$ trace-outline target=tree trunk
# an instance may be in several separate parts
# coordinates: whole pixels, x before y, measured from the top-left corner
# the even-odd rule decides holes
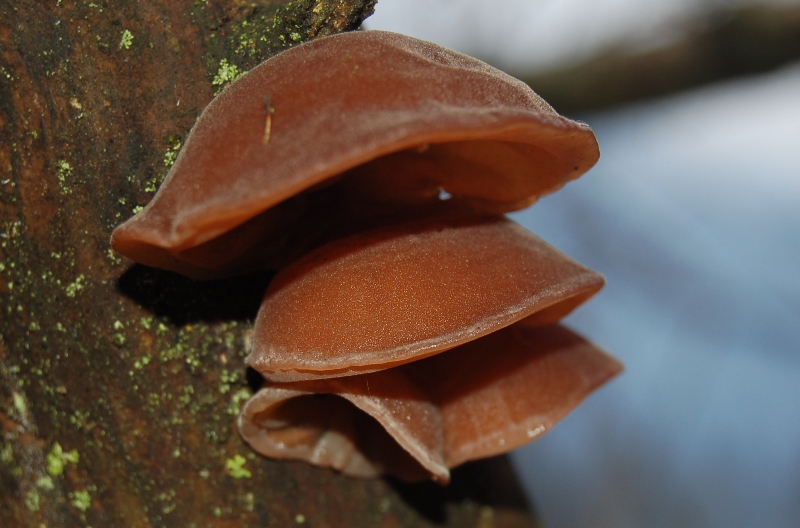
[[[468,466],[454,472],[454,484],[445,489],[429,484],[409,486],[386,480],[358,480],[296,462],[277,462],[254,455],[239,438],[234,423],[240,405],[251,392],[243,360],[249,345],[253,317],[269,277],[264,275],[200,284],[170,273],[134,265],[109,249],[110,230],[151,199],[199,113],[225,83],[271,55],[305,40],[355,28],[371,13],[375,0],[183,0],[128,0],[87,2],[75,0],[0,0],[0,433],[0,527],[294,526],[534,526],[504,457]]]

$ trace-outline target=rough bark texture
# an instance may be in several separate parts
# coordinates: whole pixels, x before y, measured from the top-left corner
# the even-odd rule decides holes
[[[527,77],[526,82],[561,113],[569,116],[647,98],[652,98],[709,83],[739,76],[763,73],[800,59],[800,6],[751,6],[734,10],[715,11],[703,19],[695,21],[694,28],[678,41],[663,48],[632,54],[624,49],[612,49],[585,62],[566,69]]]
[[[109,250],[110,230],[151,199],[200,111],[226,82],[274,53],[310,38],[356,28],[371,11],[375,0],[210,1],[139,0],[86,2],[77,0],[0,0],[0,434],[0,527],[294,526],[533,526],[503,458],[457,469],[452,487],[439,489],[433,484],[410,486],[384,480],[356,480],[300,463],[281,463],[254,456],[235,433],[234,418],[251,389],[243,362],[256,309],[269,277],[257,275],[215,283],[196,283],[172,274],[135,265]]]

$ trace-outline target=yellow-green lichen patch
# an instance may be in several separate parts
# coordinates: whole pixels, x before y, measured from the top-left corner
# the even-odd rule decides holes
[[[174,500],[177,494],[175,489],[171,489],[166,492],[162,492],[157,496],[157,500],[161,502],[166,502],[167,504],[162,507],[162,513],[166,514],[170,513],[175,510],[177,506]]]
[[[157,191],[159,187],[163,180],[164,177],[158,176],[152,178],[148,181],[144,190],[149,193],[153,193]]]
[[[177,158],[179,152],[182,146],[182,142],[180,137],[173,135],[168,138],[169,146],[165,154],[164,159],[164,164],[167,169],[171,168]]]
[[[142,369],[149,364],[152,360],[152,356],[148,355],[144,355],[134,361],[134,366],[137,370],[141,370]]]
[[[245,493],[242,499],[245,505],[245,509],[250,512],[254,511],[255,505],[255,498],[254,493],[250,492]]]
[[[69,494],[70,499],[70,503],[76,508],[82,512],[87,511],[91,505],[91,496],[88,490],[80,490]]]
[[[72,166],[65,160],[59,160],[57,163],[57,169],[56,173],[59,184],[59,186],[64,194],[70,194],[71,190],[70,183],[73,170]]]
[[[148,394],[148,402],[151,408],[157,408],[160,406],[161,400],[162,398],[160,394],[153,392],[152,392]]]
[[[234,64],[229,63],[228,60],[223,58],[220,62],[217,72],[212,81],[212,85],[218,87],[215,93],[221,92],[224,87],[239,78],[244,73]]]
[[[201,326],[195,327],[191,325],[187,325],[179,330],[174,343],[159,353],[160,362],[171,364],[170,372],[176,374],[186,365],[193,374],[207,372],[207,359],[220,356],[220,347],[233,348],[236,339],[231,330],[238,326],[235,322],[220,325],[215,331],[209,331]],[[242,382],[241,374],[223,370],[220,381],[220,391],[224,393],[229,392],[231,384]],[[157,334],[167,333],[168,329],[163,323],[158,323]],[[245,351],[241,351],[241,355],[245,355]]]
[[[222,369],[220,373],[220,379],[219,392],[222,394],[226,394],[231,390],[231,385],[239,381],[240,377],[238,372],[235,372],[224,369]]]
[[[67,297],[74,298],[76,294],[85,288],[85,275],[81,274],[71,283],[66,286],[65,290]]]
[[[244,467],[246,460],[243,456],[236,454],[234,457],[227,459],[225,465],[226,472],[232,477],[236,479],[247,478],[251,478],[252,475],[250,471]]]
[[[222,35],[214,34],[209,40],[209,49],[206,55],[206,61],[209,71],[209,76],[219,92],[227,84],[244,72],[285,46],[275,36],[285,31],[283,24],[276,22],[282,9],[272,5],[253,5],[248,9],[241,9],[229,22],[223,38],[214,38]],[[193,17],[202,24],[201,20],[213,16],[211,12],[198,6],[193,12]],[[295,11],[299,8],[290,2],[288,9]]]
[[[132,33],[128,29],[124,29],[121,35],[121,39],[119,43],[119,49],[129,49],[133,43],[134,37]]]
[[[190,404],[192,400],[192,396],[194,393],[194,387],[191,385],[187,385],[183,387],[183,393],[178,399],[179,403],[182,407],[186,407]]]
[[[28,510],[32,512],[37,512],[40,508],[40,496],[38,490],[32,489],[26,494],[24,502]]]
[[[46,490],[53,490],[55,487],[52,478],[49,476],[43,476],[36,480],[36,487]]]
[[[58,442],[56,442],[47,456],[47,461],[48,465],[47,469],[49,474],[53,476],[58,476],[62,474],[68,463],[77,464],[80,458],[78,451],[74,449],[68,452],[64,452],[62,448]]]
[[[27,404],[23,395],[17,392],[13,392],[12,396],[13,402],[14,407],[20,417],[24,417],[27,413]]]
[[[127,337],[123,332],[125,327],[123,323],[119,320],[115,320],[112,326],[114,331],[111,336],[111,341],[114,345],[118,347],[122,347],[127,341]]]
[[[170,168],[174,163],[177,158],[178,154],[179,153],[173,150],[168,150],[165,154],[164,159],[164,163],[165,167]]]
[[[165,169],[147,180],[145,183],[144,191],[148,193],[155,193],[165,179],[167,172],[175,162],[182,146],[182,140],[180,136],[176,135],[171,135],[168,139],[168,145],[165,151],[163,161]],[[145,207],[138,205],[133,208],[133,214],[141,212]]]
[[[228,414],[233,415],[238,415],[240,412],[242,403],[252,397],[252,391],[247,387],[241,388],[232,395],[227,411]]]
[[[114,264],[119,264],[123,261],[113,249],[109,248],[107,251],[106,255],[110,261]]]
[[[91,421],[89,411],[84,411],[76,410],[70,417],[70,423],[75,426],[80,430],[86,431],[88,432],[96,426],[95,422]]]
[[[5,464],[9,464],[14,461],[13,449],[11,444],[5,444],[0,452],[0,462]]]

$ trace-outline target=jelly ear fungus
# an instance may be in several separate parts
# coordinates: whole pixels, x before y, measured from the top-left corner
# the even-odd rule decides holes
[[[504,453],[540,437],[595,389],[621,370],[620,363],[562,325],[531,326],[525,320],[437,355],[370,374],[265,385],[245,405],[239,418],[240,432],[255,450],[272,457],[298,459],[333,468],[354,476],[388,474],[411,481],[428,477],[446,485],[450,469],[467,461]]]
[[[254,345],[247,362],[268,380],[244,407],[238,423],[243,437],[256,451],[274,458],[299,459],[357,476],[390,474],[406,480],[429,478],[448,483],[450,469],[464,462],[508,451],[541,435],[597,387],[622,370],[618,362],[557,322],[603,287],[602,276],[578,264],[505,217],[504,213],[524,208],[590,169],[600,154],[590,127],[560,116],[523,83],[479,61],[431,43],[389,32],[365,31],[326,37],[292,48],[264,62],[225,89],[202,113],[160,190],[144,210],[114,230],[112,247],[139,263],[179,272],[196,279],[211,279],[262,269],[279,271],[265,294],[255,325]]]
[[[247,363],[273,382],[345,376],[381,370],[439,353],[495,331],[527,317],[537,317],[540,324],[554,323],[602,287],[603,276],[578,264],[509,219],[493,216],[472,215],[436,218],[374,230],[329,243],[282,270],[270,284],[256,319],[254,345]]]
[[[159,191],[144,210],[117,228],[112,237],[113,248],[138,262],[176,271],[198,278],[215,278],[259,267],[277,268],[325,238],[327,226],[347,223],[351,216],[372,215],[375,201],[383,202],[378,211],[400,206],[435,204],[442,189],[455,201],[478,210],[499,213],[520,209],[582,174],[595,163],[600,153],[589,126],[561,117],[525,84],[482,62],[428,42],[389,32],[365,31],[326,37],[292,48],[264,62],[227,87],[202,113]],[[263,140],[269,125],[269,143]]]

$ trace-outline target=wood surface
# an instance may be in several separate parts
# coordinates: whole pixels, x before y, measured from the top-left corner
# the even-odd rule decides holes
[[[0,0],[0,527],[66,527],[415,526],[535,526],[505,457],[462,466],[447,489],[432,483],[409,486],[389,480],[358,480],[296,462],[276,462],[254,455],[240,439],[234,424],[240,406],[259,382],[246,372],[243,359],[250,345],[253,318],[270,276],[259,274],[218,282],[197,283],[180,276],[136,265],[114,253],[108,244],[111,230],[152,198],[199,113],[226,82],[286,47],[317,37],[357,28],[374,7],[374,0],[260,1],[228,0],[127,0],[86,2],[77,0]]]

